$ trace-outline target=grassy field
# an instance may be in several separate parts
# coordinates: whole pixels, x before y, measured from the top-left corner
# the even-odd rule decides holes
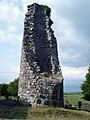
[[[90,113],[86,112],[76,111],[68,110],[60,108],[36,108],[38,109],[32,108],[34,109],[31,109],[28,111],[29,115],[28,113],[28,118],[32,118],[29,120],[90,120]]]
[[[22,106],[12,106],[14,107],[6,106],[2,105],[1,107],[0,105],[0,118],[7,119],[26,119],[28,114],[28,107]]]
[[[33,108],[22,106],[16,106],[9,108],[11,107],[1,106],[0,109],[0,118],[5,119],[17,119],[15,120],[19,119],[24,120],[24,119],[31,120],[90,120],[90,113],[88,112],[79,111],[77,110],[78,111],[74,110],[68,110],[61,108]]]
[[[66,93],[68,94],[64,94],[64,99],[68,100],[70,104],[75,105],[77,105],[78,101],[82,101],[82,103],[86,103],[90,104],[90,101],[87,101],[83,99],[83,95],[82,94],[70,93]]]
[[[19,119],[24,120],[22,119],[33,120],[90,120],[90,112],[81,111],[77,110],[70,110],[59,108],[52,108],[54,107],[50,108],[49,107],[47,108],[32,108],[24,106],[11,106],[13,107],[1,105],[0,108],[0,118],[5,119],[17,119],[15,120]],[[70,104],[74,105],[78,105],[77,104],[80,99],[83,103],[88,102],[84,100],[82,94],[75,94],[67,93],[69,94],[64,94],[64,98],[68,100]],[[90,103],[89,101],[88,103]]]

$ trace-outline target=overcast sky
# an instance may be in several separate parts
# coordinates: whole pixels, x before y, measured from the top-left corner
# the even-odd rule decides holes
[[[87,67],[90,66],[90,15],[90,0],[0,0],[0,83],[5,82],[3,83],[7,83],[16,78],[19,76],[20,60],[21,49],[23,36],[23,27],[24,15],[27,11],[27,5],[31,4],[35,2],[42,4],[48,5],[52,10],[52,19],[54,23],[52,27],[55,32],[55,35],[57,39],[58,45],[58,51],[60,63],[62,70],[63,75],[64,77],[65,91],[79,91],[80,89],[80,85],[85,79],[85,75],[87,71]]]

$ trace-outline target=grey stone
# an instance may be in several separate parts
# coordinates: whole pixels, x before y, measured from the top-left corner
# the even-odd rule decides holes
[[[25,16],[24,25],[24,35],[21,56],[20,74],[19,85],[18,94],[23,102],[23,103],[28,104],[32,104],[32,106],[36,106],[39,104],[40,106],[53,104],[54,99],[56,99],[57,103],[57,106],[63,106],[63,78],[61,69],[59,66],[58,54],[57,49],[57,41],[54,35],[54,33],[51,27],[51,26],[53,23],[49,15],[48,16],[44,10],[43,10],[41,5],[35,3],[33,4],[28,6],[28,11]]]

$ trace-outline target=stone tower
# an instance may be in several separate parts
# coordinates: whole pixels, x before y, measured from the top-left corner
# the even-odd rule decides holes
[[[40,5],[35,3],[33,4],[28,6],[28,11],[25,16],[24,27],[24,31],[23,44],[21,54],[20,76],[19,83],[19,87],[18,94],[20,98],[23,103],[29,103],[33,106],[41,105],[49,105],[53,104],[54,100],[56,102],[57,106],[63,106],[63,79],[61,70],[59,66],[58,54],[57,49],[57,43],[56,39],[54,35],[54,31],[52,30],[51,26],[53,23],[53,22],[50,17],[50,15],[51,9],[48,7],[44,5]]]

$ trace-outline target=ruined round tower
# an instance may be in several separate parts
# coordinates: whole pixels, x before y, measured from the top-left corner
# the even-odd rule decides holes
[[[20,72],[19,83],[18,95],[20,98],[23,104],[25,103],[29,103],[33,106],[41,105],[39,106],[46,105],[52,105],[56,100],[56,105],[59,106],[63,106],[63,78],[61,69],[59,65],[58,55],[57,48],[57,41],[54,35],[54,31],[52,30],[51,26],[53,23],[53,22],[50,17],[50,15],[51,9],[48,7],[44,5],[40,5],[36,3],[33,4],[28,6],[28,11],[25,15],[24,26],[24,31],[22,47],[21,56]]]

